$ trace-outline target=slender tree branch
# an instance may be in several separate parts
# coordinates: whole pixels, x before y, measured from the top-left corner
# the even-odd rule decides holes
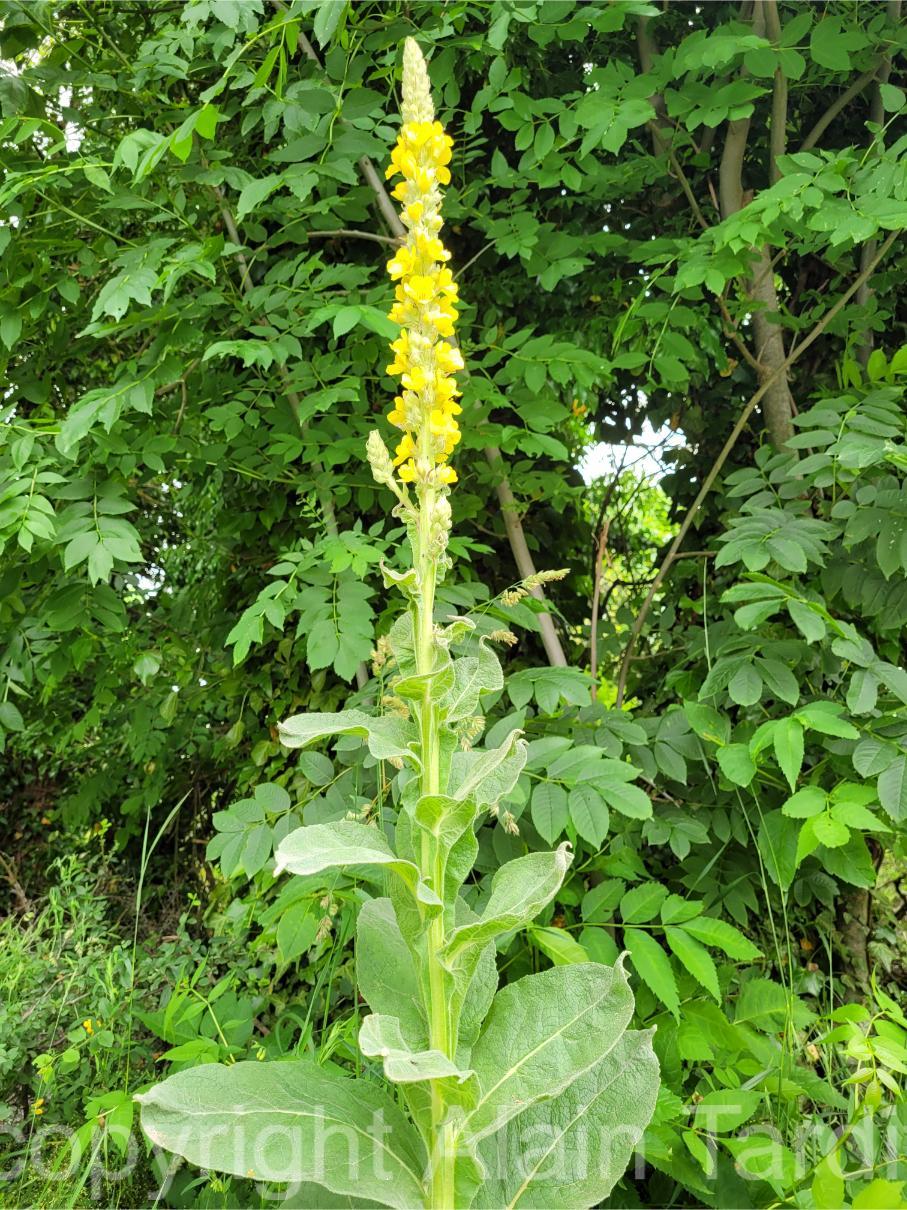
[[[643,603],[633,623],[624,653],[618,678],[616,704],[619,709],[624,701],[627,678],[635,644],[657,593],[676,557],[680,547],[701,507],[756,406],[770,388],[773,378],[787,371],[815,341],[865,281],[869,278],[895,241],[899,232],[890,233],[871,262],[808,334],[760,386],[746,404],[716,460],[707,475],[681,526],[660,566]]]
[[[780,311],[768,246],[764,244],[754,250],[755,262],[751,276],[746,284],[747,293],[757,305],[753,308],[752,319],[756,345],[755,354],[763,381],[771,384],[765,393],[764,418],[771,442],[777,448],[783,448],[793,434],[792,421],[794,406],[787,376],[778,368],[784,364],[785,352],[782,330],[774,318]],[[744,206],[743,165],[750,127],[750,118],[729,122],[719,170],[719,188],[722,217],[726,219],[737,212]],[[763,11],[761,6],[754,11],[754,23],[757,28],[762,24]]]
[[[788,81],[783,69],[779,64],[774,73],[771,118],[769,170],[770,181],[773,185],[780,177],[778,161],[785,152],[788,102]],[[781,39],[781,25],[776,0],[761,0],[767,37],[777,46]]]
[[[607,548],[609,525],[607,517],[602,524],[597,544],[594,572],[594,580],[591,610],[590,635],[590,669],[592,681],[591,688],[591,696],[593,704],[597,699],[598,675],[597,633],[603,564],[608,553]]]
[[[332,230],[311,230],[306,233],[308,239],[337,238],[354,238],[399,247],[403,241],[401,236],[387,236],[376,233],[350,229],[336,229]]]
[[[535,575],[536,571],[520,519],[517,504],[504,469],[502,455],[498,447],[487,447],[484,452],[490,466],[497,472],[495,487],[501,509],[501,514],[519,575],[525,580]],[[550,665],[563,667],[568,664],[551,616],[546,612],[538,615],[541,637]],[[545,602],[546,596],[539,585],[530,588],[531,595],[541,602]]]
[[[882,98],[881,86],[887,83],[891,72],[891,55],[886,53],[883,57],[873,84],[870,112],[870,121],[880,128],[884,122],[884,106]],[[872,352],[874,344],[874,333],[867,324],[864,331],[864,336],[857,351],[857,360],[865,367]],[[895,28],[899,25],[901,14],[901,0],[887,0],[886,10],[889,21]],[[877,240],[873,238],[864,242],[861,249],[861,270],[866,266],[875,254]],[[867,306],[872,295],[872,289],[867,279],[857,294],[856,302],[860,306]],[[880,134],[874,137],[878,146],[882,138]]]
[[[809,150],[814,146],[827,128],[835,118],[875,77],[881,65],[877,62],[874,66],[862,73],[835,101],[816,122],[799,147],[801,151]]]

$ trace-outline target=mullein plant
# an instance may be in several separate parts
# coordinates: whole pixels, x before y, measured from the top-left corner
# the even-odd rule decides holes
[[[365,1072],[356,1078],[310,1058],[202,1066],[178,1072],[140,1096],[143,1128],[152,1141],[205,1168],[258,1180],[293,1183],[292,1204],[410,1207],[592,1207],[605,1198],[626,1167],[654,1110],[659,1076],[649,1031],[628,1031],[634,1003],[623,967],[586,963],[555,967],[498,989],[495,944],[526,925],[556,897],[572,859],[569,845],[520,857],[498,869],[477,910],[462,896],[478,852],[476,828],[515,785],[527,756],[518,730],[495,749],[472,746],[482,729],[481,696],[504,687],[500,662],[467,617],[436,617],[435,588],[449,565],[450,491],[457,477],[449,461],[459,439],[456,373],[464,364],[454,340],[457,293],[441,234],[441,187],[449,182],[452,141],[435,117],[425,62],[414,40],[404,46],[402,126],[388,170],[408,236],[387,266],[396,287],[391,318],[401,325],[388,372],[401,380],[388,420],[402,432],[393,455],[374,431],[366,448],[375,479],[393,492],[412,547],[412,566],[404,572],[384,569],[385,583],[407,600],[383,651],[395,672],[387,714],[347,711],[294,716],[279,726],[283,745],[296,749],[335,736],[359,736],[393,782],[394,824],[359,818],[300,827],[277,846],[276,868],[328,887],[344,871],[386,891],[380,898],[363,895],[356,937],[357,987],[370,1009],[358,1032]]]

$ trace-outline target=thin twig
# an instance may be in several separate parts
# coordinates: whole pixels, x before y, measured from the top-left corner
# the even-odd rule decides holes
[[[397,247],[404,241],[402,236],[387,236],[377,233],[348,229],[336,229],[334,230],[315,230],[307,232],[307,239],[332,238],[356,238],[390,245]]]
[[[598,660],[597,651],[597,632],[603,565],[606,558],[610,561],[607,545],[610,520],[605,518],[598,539],[595,562],[593,592],[591,610],[590,643],[590,670],[592,679],[591,690],[591,695],[593,703],[597,700],[598,681],[597,676]]]
[[[879,69],[880,63],[878,62],[869,69],[860,75],[849,88],[843,92],[814,125],[800,146],[800,151],[806,151],[813,147],[829,125],[834,119],[875,77]]]
[[[616,707],[620,708],[623,704],[628,674],[635,644],[656,595],[667,574],[688,531],[757,404],[768,391],[776,377],[786,372],[814,342],[872,273],[890,249],[899,232],[893,230],[882,245],[873,260],[807,335],[760,386],[748,401],[699,491],[658,570],[642,605],[634,620],[623,656],[617,684]]]

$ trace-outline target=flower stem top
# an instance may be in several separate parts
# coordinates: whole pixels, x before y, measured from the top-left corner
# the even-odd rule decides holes
[[[460,394],[453,374],[464,367],[461,354],[452,342],[456,317],[457,286],[446,263],[451,258],[438,235],[442,226],[440,186],[449,184],[452,140],[435,119],[426,64],[416,41],[408,38],[404,44],[402,102],[403,124],[385,176],[403,176],[391,193],[402,204],[401,219],[407,230],[406,242],[388,263],[387,270],[397,284],[390,318],[401,325],[401,333],[391,346],[395,357],[386,372],[401,377],[402,388],[388,419],[403,432],[394,460],[401,481],[428,488],[446,486],[456,481],[456,472],[447,463],[461,435],[455,418],[462,411],[456,400]]]

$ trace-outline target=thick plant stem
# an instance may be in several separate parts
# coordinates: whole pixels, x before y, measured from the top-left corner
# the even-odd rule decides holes
[[[437,795],[440,791],[440,720],[430,677],[435,662],[434,603],[437,578],[437,566],[431,550],[431,525],[435,502],[432,490],[428,488],[421,497],[416,540],[415,560],[418,571],[420,588],[414,619],[417,673],[427,678],[420,708],[421,768],[421,795]],[[446,980],[439,956],[445,941],[445,920],[443,910],[433,918],[428,931],[427,954],[429,993],[425,1008],[429,1026],[430,1046],[453,1059],[454,1046],[450,1026]],[[441,1082],[436,1080],[431,1087],[432,1146],[430,1195],[427,1205],[433,1210],[453,1210],[455,1152],[451,1130],[445,1123],[447,1107]],[[420,856],[423,877],[443,900],[444,895],[442,862],[427,833],[423,834]]]

